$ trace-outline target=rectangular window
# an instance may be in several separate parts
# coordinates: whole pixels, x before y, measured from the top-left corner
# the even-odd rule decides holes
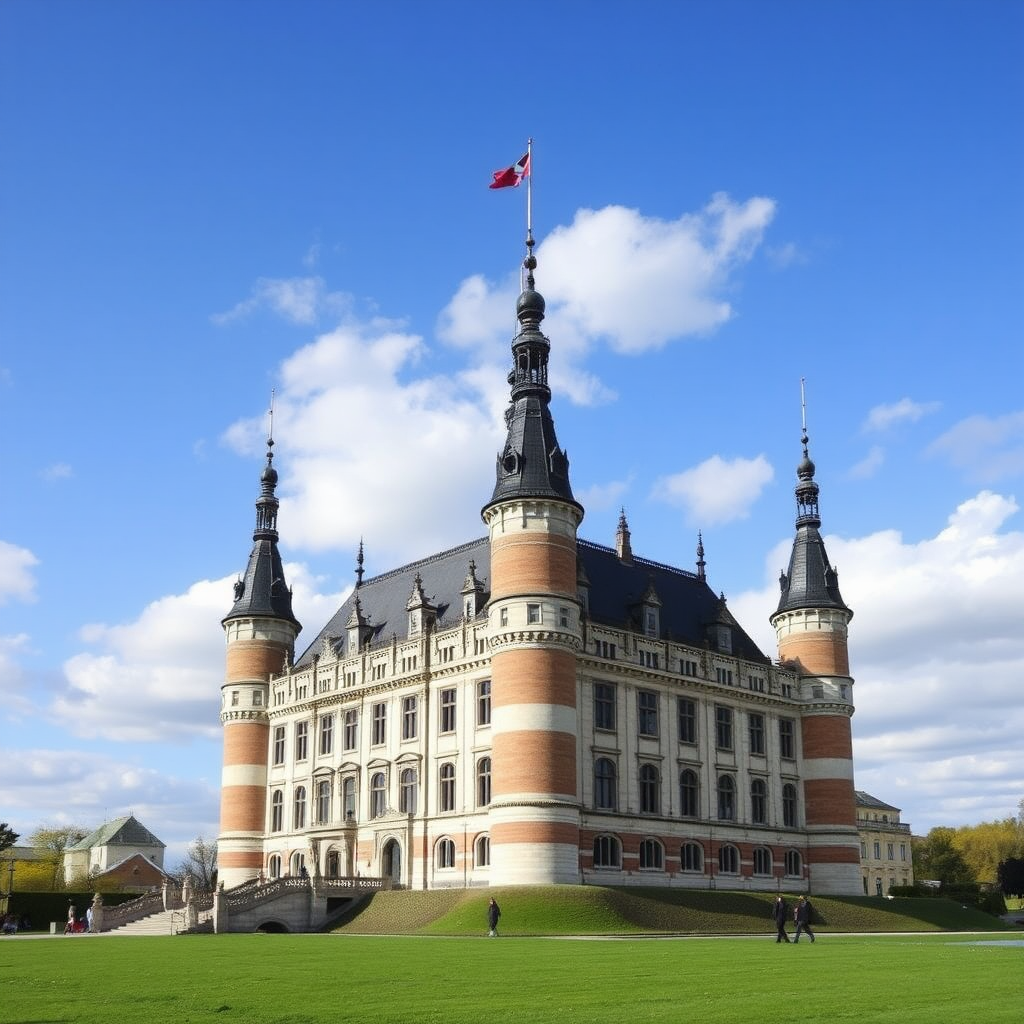
[[[652,610],[647,610],[645,616],[645,632],[648,637],[657,637],[658,634],[656,613]]]
[[[319,753],[322,755],[330,755],[333,751],[334,715],[328,715],[320,719],[319,728]]]
[[[751,713],[748,717],[750,753],[756,755],[765,755],[765,723],[763,714]]]
[[[795,725],[794,720],[787,718],[781,718],[779,722],[780,756],[787,759],[795,759]]]
[[[681,674],[693,677],[698,676],[698,665],[696,661],[685,659],[680,662],[680,670]]]
[[[527,624],[541,624],[541,608],[539,604],[527,604]]]
[[[441,691],[440,696],[440,713],[439,732],[444,733],[454,732],[456,728],[456,689],[448,688]]]
[[[613,684],[599,682],[594,684],[594,723],[596,729],[614,731],[616,727],[616,691]]]
[[[906,844],[902,843],[900,845],[900,860],[904,862],[907,860],[907,849]]]
[[[309,721],[302,721],[295,724],[295,759],[298,761],[304,760],[308,758]]]
[[[716,706],[715,710],[716,730],[716,745],[718,749],[729,750],[733,749],[733,714],[732,709],[722,706]]]
[[[891,861],[895,859],[895,852],[893,843],[887,843],[887,859]]]
[[[263,702],[263,695],[261,690],[254,690],[252,696],[252,702],[253,706],[262,706]]]
[[[239,702],[239,691],[233,690],[231,696],[231,706],[238,706]]]
[[[273,765],[283,765],[285,760],[285,726],[277,726],[274,728],[273,741],[273,752],[272,761]]]
[[[879,860],[881,859],[881,845],[879,841],[874,841],[873,846],[873,853],[874,859]]]
[[[504,627],[508,625],[508,609],[505,607],[501,607],[499,615],[499,622],[500,626]]]
[[[733,686],[733,670],[720,667],[716,667],[716,676],[717,682],[723,685],[729,686]]]
[[[351,751],[357,749],[358,739],[358,709],[351,709],[344,712],[344,735],[343,740],[345,751]]]
[[[402,707],[402,740],[411,740],[416,739],[417,733],[418,698],[414,696],[408,696],[403,698]]]
[[[386,704],[383,702],[372,704],[372,745],[379,745],[384,744],[386,737]]]
[[[561,628],[569,628],[570,623],[569,616],[569,610],[566,606],[559,607],[559,624]]]
[[[491,680],[486,679],[480,681],[477,685],[477,726],[489,726],[491,723]]]
[[[654,737],[658,736],[658,695],[650,691],[638,691],[638,730],[640,735]]]
[[[693,744],[697,743],[697,725],[696,704],[692,699],[684,698],[678,698],[678,718],[679,742]]]

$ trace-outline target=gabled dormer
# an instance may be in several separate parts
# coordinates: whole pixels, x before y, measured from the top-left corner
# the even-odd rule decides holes
[[[413,638],[431,630],[437,619],[437,608],[428,602],[423,591],[421,575],[417,572],[414,578],[412,591],[406,606],[408,614],[408,637]]]
[[[706,635],[710,649],[722,654],[733,654],[733,631],[738,625],[727,606],[725,595],[721,593],[719,598],[715,618],[706,627]]]
[[[366,646],[373,634],[374,628],[370,625],[369,617],[363,614],[360,600],[357,595],[353,603],[351,614],[346,624],[347,646],[350,654],[360,651]]]
[[[641,630],[645,636],[655,639],[661,637],[661,624],[660,619],[662,603],[655,587],[653,577],[650,577],[646,590],[640,602],[641,622]]]
[[[476,576],[476,563],[471,559],[461,592],[462,598],[463,617],[468,621],[472,620],[483,611],[486,601],[486,597],[483,583]]]

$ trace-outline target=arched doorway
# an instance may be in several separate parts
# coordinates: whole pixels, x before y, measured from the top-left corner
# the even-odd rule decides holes
[[[397,886],[402,884],[401,865],[401,847],[397,840],[390,838],[385,844],[382,855],[382,862],[383,874],[392,880],[393,885]]]

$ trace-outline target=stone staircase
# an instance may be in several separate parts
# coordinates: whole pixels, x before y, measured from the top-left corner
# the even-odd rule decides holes
[[[104,934],[115,936],[161,936],[177,934],[184,931],[186,927],[184,910],[162,910],[135,921],[110,930]],[[208,910],[199,913],[198,931],[212,931],[211,914]]]

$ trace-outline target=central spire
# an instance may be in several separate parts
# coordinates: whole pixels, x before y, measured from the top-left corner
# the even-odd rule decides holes
[[[545,299],[535,288],[534,271],[537,265],[532,232],[527,232],[527,254],[523,262],[523,288],[517,300],[516,311],[518,329],[512,343],[513,367],[508,376],[510,388],[510,404],[505,414],[508,431],[505,445],[497,460],[495,486],[489,506],[509,499],[526,498],[557,498],[579,506],[573,496],[568,476],[569,462],[566,453],[559,447],[550,410],[551,391],[548,382],[549,341],[539,328],[545,314]]]

